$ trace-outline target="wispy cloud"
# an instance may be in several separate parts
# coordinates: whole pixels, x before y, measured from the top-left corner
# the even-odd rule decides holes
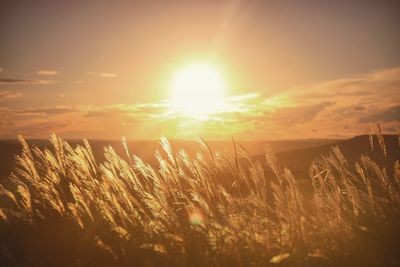
[[[400,122],[400,104],[399,106],[395,106],[380,112],[374,113],[364,117],[361,117],[359,121],[362,122],[370,123],[381,122],[390,122],[395,121]]]
[[[310,86],[293,88],[267,96],[257,93],[251,93],[228,97],[226,108],[217,113],[207,115],[207,119],[197,118],[172,111],[171,103],[167,100],[144,103],[116,104],[99,106],[77,105],[56,106],[33,108],[0,108],[0,132],[5,132],[9,135],[18,133],[18,129],[37,135],[46,136],[50,130],[58,130],[76,137],[118,138],[122,135],[130,135],[137,138],[158,138],[162,133],[177,138],[193,138],[200,135],[209,138],[228,138],[232,135],[236,138],[271,139],[351,136],[365,133],[369,123],[381,122],[384,129],[392,132],[399,130],[400,112],[400,99],[397,92],[400,87],[400,67],[316,84]],[[12,91],[8,90],[3,97],[13,97]],[[27,130],[37,125],[39,127],[34,131]],[[60,125],[60,121],[69,123]]]
[[[93,76],[97,76],[105,78],[113,78],[117,76],[115,73],[102,72],[98,73],[100,72],[95,72],[89,71],[91,72],[87,72],[87,75]]]
[[[155,103],[141,103],[133,105],[122,104],[108,105],[107,106],[92,108],[94,107],[84,108],[89,110],[83,116],[90,118],[100,118],[111,117],[121,119],[134,118],[144,120],[164,117],[168,109],[167,104],[163,102],[157,102]]]
[[[0,108],[0,115],[7,117],[12,117],[12,116],[21,114],[24,115],[57,115],[75,112],[79,111],[78,110],[72,107],[58,106],[52,106],[54,107],[36,108],[18,108],[6,107]]]
[[[21,114],[40,115],[56,115],[74,112],[76,111],[75,109],[68,107],[49,107],[47,108],[40,108],[20,109],[14,109],[13,112],[16,113]]]
[[[15,132],[22,135],[33,138],[41,138],[48,137],[52,133],[56,132],[57,133],[61,133],[70,125],[70,121],[31,121],[28,123],[18,123],[12,122],[4,121],[0,122],[0,126],[4,128],[3,138],[15,138],[16,136]]]
[[[400,68],[386,69],[380,70],[369,73],[325,82],[305,87],[300,87],[287,90],[281,93],[290,105],[290,107],[279,107],[273,117],[276,122],[286,122],[288,127],[286,131],[299,131],[302,136],[313,135],[312,130],[313,128],[318,135],[331,136],[341,133],[348,136],[360,134],[363,134],[370,123],[381,122],[384,129],[395,129],[399,127],[400,115],[400,98],[398,92],[400,85]],[[312,114],[318,114],[313,117]]]
[[[328,107],[336,103],[331,101],[326,101],[321,103],[310,105],[305,106],[301,105],[292,107],[286,107],[277,109],[273,114],[273,117],[276,122],[292,126],[298,124],[303,124],[311,121],[316,118],[318,114],[319,114]]]
[[[23,79],[5,78],[0,78],[0,84],[51,84],[55,82],[52,80],[39,80]]]
[[[6,91],[0,91],[0,99],[5,98],[16,98],[22,96],[22,93],[18,92]]]
[[[74,108],[70,107],[61,107],[57,106],[42,108],[24,108],[2,107],[0,105],[0,138],[15,138],[17,134],[23,134],[30,137],[37,138],[41,138],[46,137],[53,132],[62,133],[66,128],[75,118],[79,116]],[[74,128],[79,128],[79,126],[75,124]]]
[[[38,75],[51,76],[56,75],[60,73],[56,70],[39,70],[36,72]]]
[[[100,76],[106,78],[111,78],[116,77],[116,74],[112,73],[101,73]]]

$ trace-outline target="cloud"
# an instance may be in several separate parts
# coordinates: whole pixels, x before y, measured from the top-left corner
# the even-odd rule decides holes
[[[221,128],[228,127],[237,130],[229,133],[238,134],[246,138],[252,136],[260,138],[316,138],[334,136],[348,137],[365,133],[369,123],[381,122],[383,129],[396,129],[400,120],[400,98],[397,93],[400,86],[400,68],[393,68],[315,84],[310,86],[297,87],[277,92],[267,98],[256,94],[249,98],[245,97],[238,97],[238,102],[232,101],[235,108],[223,113],[211,116],[205,124],[213,123]],[[382,107],[390,107],[383,110]]]
[[[389,69],[379,70],[369,73],[351,76],[307,86],[292,88],[276,93],[275,97],[280,97],[286,101],[280,106],[269,117],[267,112],[263,119],[267,121],[271,119],[277,122],[281,122],[282,130],[293,132],[298,131],[300,137],[326,136],[338,134],[349,136],[365,134],[369,123],[381,122],[383,128],[388,129],[397,128],[400,116],[399,112],[400,98],[398,92],[400,85],[400,67]],[[314,135],[310,129],[318,129],[318,135]],[[277,129],[271,129],[274,133],[278,132]]]
[[[113,78],[117,76],[117,75],[113,73],[103,72],[102,73],[94,72],[91,71],[86,73],[91,76],[97,76],[105,78]]]
[[[100,76],[106,78],[111,78],[116,77],[116,74],[112,73],[101,73]]]
[[[4,91],[0,91],[0,99],[5,98],[16,98],[22,96],[22,93],[18,92]]]
[[[38,70],[36,73],[39,75],[51,76],[56,75],[59,73],[57,70]]]
[[[335,102],[330,101],[326,101],[318,104],[309,105],[305,106],[299,106],[283,108],[278,109],[274,112],[273,116],[277,123],[281,123],[287,125],[303,124],[312,121],[315,117],[329,106],[335,105]]]
[[[77,110],[72,107],[57,107],[59,106],[40,108],[26,108],[4,107],[0,107],[0,138],[15,138],[18,134],[22,134],[30,138],[45,138],[53,132],[60,133],[66,130],[71,123],[75,121],[79,116],[78,110]],[[82,128],[79,123],[73,126],[73,128],[78,129]]]
[[[361,117],[359,121],[365,123],[385,122],[398,121],[400,121],[400,104],[399,106],[395,106],[388,109],[382,112],[379,112],[368,116],[362,117]]]
[[[13,122],[4,120],[0,120],[0,126],[11,127],[9,126],[13,126],[16,124]]]
[[[74,112],[77,110],[71,108],[65,107],[50,107],[48,108],[41,108],[21,109],[15,109],[14,112],[17,113],[21,114],[40,115],[56,115]]]
[[[163,133],[175,138],[193,138],[200,135],[209,138],[226,138],[231,137],[249,139],[317,138],[326,137],[347,137],[366,133],[369,123],[380,121],[383,129],[398,129],[400,113],[400,99],[397,92],[400,87],[400,68],[393,68],[344,78],[275,92],[267,97],[259,93],[250,93],[226,98],[227,104],[223,111],[198,118],[174,112],[168,100],[145,103],[98,105],[72,105],[35,108],[0,108],[1,133],[6,131],[8,137],[18,133],[18,129],[23,129],[37,136],[45,137],[50,129],[56,129],[75,137],[119,138],[122,134],[136,138],[157,138]],[[68,122],[68,125],[59,125],[58,129],[56,122]],[[28,127],[35,127],[40,126],[36,131],[29,131]],[[11,97],[12,89],[3,95]],[[90,74],[101,78],[101,73]],[[16,123],[11,127],[7,127],[11,122]]]
[[[102,106],[104,107],[90,108],[83,117],[94,118],[111,117],[115,118],[124,119],[132,118],[141,119],[152,119],[162,117],[164,116],[167,109],[166,103],[161,102],[154,103],[145,103],[126,105],[128,104],[121,104]]]
[[[366,107],[362,105],[357,105],[359,106],[355,106],[354,109],[356,111],[362,111],[366,110]]]
[[[22,79],[4,78],[0,78],[0,84],[36,84],[50,84],[55,82],[51,80],[38,80]]]
[[[320,97],[325,97],[329,96],[334,97],[345,97],[343,96],[366,98],[370,97],[377,98],[383,98],[389,96],[394,96],[398,91],[400,83],[400,67],[387,69],[377,71],[361,75],[357,75],[352,77],[339,79],[318,84],[315,85],[309,88],[302,88],[304,91],[303,97],[309,96],[313,98],[313,94],[319,94]]]
[[[18,134],[21,134],[25,136],[36,137],[42,138],[48,136],[54,132],[59,133],[63,131],[63,129],[67,127],[70,123],[66,121],[47,121],[45,122],[35,122],[25,125],[15,125]]]
[[[118,116],[122,113],[120,111],[114,110],[104,109],[106,110],[97,109],[99,110],[91,110],[87,112],[84,116],[84,117],[91,118],[98,118],[113,117]]]
[[[57,115],[69,113],[77,112],[78,110],[71,107],[60,107],[54,106],[56,107],[36,108],[1,108],[0,106],[0,116],[10,117],[18,115]]]

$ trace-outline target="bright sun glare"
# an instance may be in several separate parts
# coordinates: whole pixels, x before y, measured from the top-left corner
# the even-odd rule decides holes
[[[176,72],[171,81],[171,106],[172,110],[188,116],[205,117],[210,114],[216,113],[222,110],[225,106],[224,97],[226,86],[222,77],[218,70],[212,66],[207,64],[192,64]]]

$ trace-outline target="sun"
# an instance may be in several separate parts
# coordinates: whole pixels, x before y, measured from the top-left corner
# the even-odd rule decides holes
[[[224,97],[226,89],[226,85],[224,80],[218,69],[208,64],[201,63],[189,65],[176,72],[173,76],[170,84],[171,90],[171,109],[176,112],[189,116],[202,117],[222,111],[225,105]]]

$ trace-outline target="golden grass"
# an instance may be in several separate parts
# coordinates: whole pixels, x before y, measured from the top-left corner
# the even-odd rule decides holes
[[[128,160],[124,160],[110,147],[104,148],[105,162],[97,162],[88,141],[84,140],[84,145],[73,148],[59,137],[53,135],[49,138],[53,147],[41,149],[29,146],[23,138],[18,137],[24,151],[16,158],[18,166],[10,177],[0,184],[0,236],[1,260],[12,266],[211,266],[267,266],[271,265],[302,266],[388,266],[400,263],[395,248],[399,243],[400,199],[400,167],[398,159],[393,166],[379,166],[365,154],[351,167],[338,148],[334,148],[329,156],[316,159],[310,169],[310,178],[314,189],[311,198],[304,198],[291,171],[280,166],[271,151],[265,152],[265,163],[256,162],[234,141],[234,155],[214,153],[205,141],[200,141],[203,150],[194,158],[190,158],[185,151],[173,151],[167,139],[161,138],[163,152],[156,151],[158,166],[153,166],[130,154],[123,140]],[[386,155],[386,147],[380,134],[379,144]],[[387,167],[394,168],[389,173]]]

